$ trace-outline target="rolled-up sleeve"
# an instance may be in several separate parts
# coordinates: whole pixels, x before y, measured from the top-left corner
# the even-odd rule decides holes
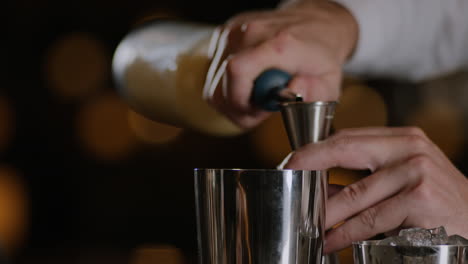
[[[355,17],[359,26],[359,36],[356,48],[352,56],[344,68],[345,72],[359,76],[376,77],[388,77],[415,81],[430,78],[464,68],[468,69],[468,0],[333,0],[347,8]]]

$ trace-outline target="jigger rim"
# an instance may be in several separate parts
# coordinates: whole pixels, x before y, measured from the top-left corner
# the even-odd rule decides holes
[[[364,241],[358,241],[352,242],[353,247],[354,246],[359,246],[378,247],[383,247],[402,248],[411,248],[415,247],[420,248],[460,248],[460,247],[464,248],[468,248],[468,245],[442,245],[422,246],[418,246],[398,245],[394,246],[390,245],[380,245],[376,244],[381,240],[366,240]]]
[[[205,171],[209,170],[218,171],[240,171],[259,172],[286,172],[290,171],[295,172],[299,171],[310,172],[317,172],[322,170],[311,170],[291,169],[260,169],[240,168],[194,168],[194,171]]]
[[[282,105],[284,106],[291,105],[295,105],[297,104],[307,106],[307,105],[320,106],[334,106],[340,103],[337,101],[314,101],[310,102],[304,101],[297,101],[299,102],[293,101],[289,101],[287,102],[283,102]]]

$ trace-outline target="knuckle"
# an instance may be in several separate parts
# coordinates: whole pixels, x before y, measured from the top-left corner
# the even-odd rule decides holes
[[[228,61],[226,65],[226,71],[228,75],[232,78],[236,78],[244,76],[243,75],[243,63],[244,63],[240,57],[236,56],[231,56]]]
[[[418,137],[426,138],[426,134],[425,133],[421,128],[413,126],[409,126],[411,127],[407,127],[405,132],[409,135],[420,136]]]
[[[367,187],[362,181],[358,181],[345,187],[342,192],[343,192],[344,199],[349,203],[353,205],[355,205],[366,191]]]
[[[408,161],[410,168],[422,174],[430,172],[433,168],[433,162],[431,158],[427,155],[421,154],[414,157],[413,157]]]
[[[426,203],[431,200],[434,195],[434,192],[430,189],[428,185],[426,184],[420,183],[413,191],[413,199],[416,201],[422,201],[425,203]]]
[[[364,226],[370,230],[374,230],[376,226],[377,211],[375,208],[371,207],[372,208],[369,208],[364,211],[358,216],[360,221]]]
[[[420,151],[424,151],[428,149],[429,145],[430,145],[428,140],[425,138],[419,135],[408,135],[407,134],[406,139],[409,145],[413,147],[415,149]]]
[[[262,31],[266,28],[266,23],[260,20],[253,20],[255,21],[250,21],[250,22],[246,24],[245,30],[243,30],[244,34],[244,38],[251,38],[256,36]]]
[[[288,29],[281,29],[273,39],[271,43],[272,46],[274,50],[280,54],[284,53],[286,49],[291,48],[291,46],[293,42],[293,37],[291,33],[290,33]]]
[[[241,116],[233,116],[231,119],[239,126],[244,129],[249,129],[257,125],[258,121],[254,119],[250,118],[246,118]]]

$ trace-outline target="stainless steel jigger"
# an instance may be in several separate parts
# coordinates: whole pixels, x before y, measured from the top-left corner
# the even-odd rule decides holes
[[[327,195],[327,171],[279,170],[214,169],[196,169],[195,174],[195,183],[199,253],[199,264],[317,264],[328,261],[322,258],[325,218],[325,203]],[[293,94],[285,87],[290,78],[288,74],[277,70],[270,70],[257,78],[252,99],[254,104],[268,110],[281,110],[292,148],[296,149],[306,144],[322,140],[328,136],[336,102],[302,102],[301,96]]]
[[[315,143],[328,137],[333,119],[336,105],[336,102],[326,102],[319,101],[315,102],[289,102],[281,104],[281,111],[284,124],[286,129],[290,144],[292,149],[295,150],[309,143]]]

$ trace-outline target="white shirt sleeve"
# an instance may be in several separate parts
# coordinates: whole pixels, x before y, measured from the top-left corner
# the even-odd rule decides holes
[[[359,26],[359,38],[356,49],[350,60],[344,67],[345,72],[359,76],[374,77],[387,77],[417,81],[433,77],[464,68],[468,70],[468,0],[333,0],[347,8],[355,17]]]

